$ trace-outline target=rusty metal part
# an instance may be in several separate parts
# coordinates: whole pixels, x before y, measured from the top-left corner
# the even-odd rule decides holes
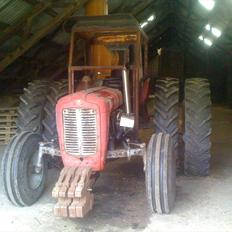
[[[118,65],[119,61],[119,56],[118,52],[114,51],[112,51],[105,46],[101,44],[92,44],[91,46],[90,44],[89,55],[89,61],[90,65],[97,66],[117,65]],[[111,69],[102,69],[97,72],[93,73],[96,78],[103,78],[103,79],[111,76]]]
[[[39,145],[39,149],[37,159],[35,166],[35,170],[37,174],[38,173],[41,171],[43,163],[43,157],[45,154],[50,155],[53,157],[56,156],[60,156],[60,151],[56,144],[54,140],[50,141],[52,142],[40,142]]]
[[[146,144],[144,143],[140,144],[130,144],[135,146],[138,148],[121,149],[114,150],[110,151],[107,152],[107,158],[109,159],[118,158],[122,158],[126,157],[129,158],[133,156],[144,156],[146,153]]]
[[[87,167],[80,167],[76,168],[70,167],[64,167],[61,172],[58,180],[52,192],[52,197],[58,198],[58,201],[54,208],[54,212],[55,216],[61,217],[80,218],[84,217],[93,207],[94,197],[92,191],[91,193],[92,186],[94,182],[94,178],[91,178],[92,174],[91,168]]]
[[[135,58],[130,64],[134,67],[130,72],[130,80],[132,84],[132,111],[135,116],[135,124],[134,131],[137,132],[139,128],[139,82],[143,76],[142,63],[145,67],[144,72],[146,73],[147,65],[143,62],[147,62],[147,56],[142,57],[142,51],[141,47],[144,46],[144,51],[148,51],[146,46],[148,39],[144,32],[140,29],[138,22],[134,18],[129,15],[107,15],[92,17],[90,17],[86,16],[80,17],[78,21],[72,30],[71,36],[69,58],[69,66],[68,70],[69,82],[69,92],[70,94],[74,93],[75,88],[74,85],[74,77],[76,72],[84,71],[88,74],[95,73],[96,69],[101,70],[103,67],[110,70],[121,69],[120,65],[104,66],[96,66],[86,62],[83,66],[79,66],[74,63],[74,57],[78,54],[74,54],[75,42],[79,39],[85,41],[85,44],[88,45],[96,41],[103,45],[112,45],[119,46],[128,45],[126,46],[132,45],[133,48],[131,52]],[[99,37],[101,41],[97,41]],[[143,58],[145,60],[142,62]]]
[[[83,76],[80,82],[77,86],[76,91],[86,90],[87,89],[95,87],[94,82],[89,76],[85,75],[86,76]]]

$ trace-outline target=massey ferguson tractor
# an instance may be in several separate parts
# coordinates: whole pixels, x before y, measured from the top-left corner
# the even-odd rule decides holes
[[[24,91],[19,108],[18,131],[6,148],[2,163],[2,167],[4,187],[7,197],[15,206],[30,206],[38,200],[44,190],[48,165],[54,164],[62,159],[63,166],[59,178],[52,191],[52,197],[59,199],[54,209],[54,215],[62,217],[83,217],[93,208],[94,198],[92,190],[97,177],[105,168],[109,159],[128,158],[141,155],[144,164],[147,198],[152,212],[163,213],[169,213],[174,205],[176,189],[176,160],[178,140],[178,80],[173,78],[163,78],[156,81],[155,96],[154,133],[151,137],[148,146],[140,142],[139,133],[139,126],[140,106],[145,102],[140,100],[144,98],[146,84],[143,80],[147,72],[147,38],[136,20],[130,15],[107,15],[107,0],[90,0],[85,6],[85,15],[77,18],[71,32],[68,73],[68,82],[64,80],[53,83],[45,80],[41,81],[32,81]],[[208,175],[210,150],[210,111],[209,84],[203,79],[198,78],[186,80],[185,119],[185,174],[202,175]]]

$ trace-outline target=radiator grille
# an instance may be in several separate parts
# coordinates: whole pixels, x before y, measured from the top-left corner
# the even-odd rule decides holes
[[[67,108],[63,110],[64,133],[64,139],[65,151],[71,155],[80,156],[85,156],[94,155],[97,150],[97,138],[96,115],[96,111],[93,109],[77,108]]]

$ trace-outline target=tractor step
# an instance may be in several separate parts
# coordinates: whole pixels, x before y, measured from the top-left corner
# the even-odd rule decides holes
[[[54,198],[58,198],[58,202],[55,206],[54,211],[55,216],[61,217],[80,218],[84,217],[93,207],[94,198],[92,193],[90,192],[95,179],[91,178],[92,171],[90,167],[80,167],[76,168],[68,167],[64,167],[61,172],[58,180],[54,188],[53,187],[52,195]]]

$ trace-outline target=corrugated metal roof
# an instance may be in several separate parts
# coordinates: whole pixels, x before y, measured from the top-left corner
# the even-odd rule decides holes
[[[189,7],[189,1],[181,0],[179,1],[163,0],[109,0],[109,13],[117,13],[121,12],[133,14],[137,19],[141,23],[147,20],[149,16],[153,14],[155,15],[155,19],[143,28],[150,37],[150,43],[155,44],[164,39],[166,34],[169,35],[170,29],[175,28],[175,33],[176,41],[179,40],[187,45],[192,44],[194,48],[197,47],[201,49],[198,39],[197,39],[200,33],[205,33],[204,28],[205,24],[209,23],[221,29],[223,34],[219,40],[220,46],[225,50],[231,50],[231,43],[230,43],[232,35],[231,18],[231,0],[226,0],[216,1],[215,9],[211,12],[206,11],[197,1],[190,1],[193,4]],[[0,0],[0,37],[3,30],[16,22],[25,15],[29,14],[37,4],[42,2],[46,3],[46,0],[33,0],[29,1],[23,0]],[[10,38],[5,39],[0,46],[0,52],[2,56],[18,47],[26,38],[28,32],[25,30],[26,22],[23,23],[17,32],[10,33]],[[54,0],[52,6],[34,17],[30,30],[30,36],[36,33],[54,17],[54,14],[49,13],[49,10],[57,13],[57,15],[62,14],[65,8],[57,7]],[[49,40],[64,44],[68,43],[67,36],[62,30],[57,34],[54,33],[55,38],[49,37]],[[63,3],[70,3],[75,0],[64,0]],[[79,15],[84,11],[82,10],[75,13],[74,15]],[[35,5],[27,3],[33,1]],[[215,43],[217,42],[214,37]]]
[[[10,25],[14,23],[22,17],[23,15],[32,10],[32,6],[24,1],[20,0],[1,0],[0,3],[0,22],[2,22],[6,24],[10,24]]]
[[[28,14],[33,8],[33,6],[22,0],[0,0],[0,23],[5,23],[3,24],[11,25],[15,23],[23,17],[23,16]],[[14,50],[14,48],[18,46],[18,45],[21,41],[17,36],[13,36],[1,46],[1,50],[5,52],[10,52],[8,51]],[[36,18],[34,21],[31,33],[33,33],[41,27],[41,26],[46,24],[46,23],[51,17],[44,13],[40,14],[40,17]]]

